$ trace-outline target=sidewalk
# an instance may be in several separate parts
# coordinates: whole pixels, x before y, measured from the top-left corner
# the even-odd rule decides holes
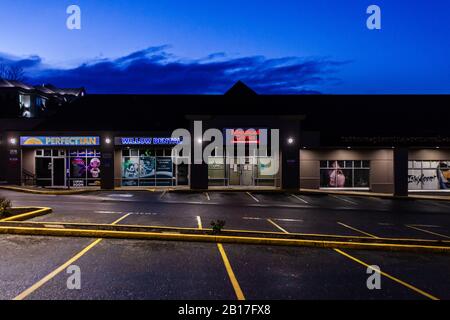
[[[290,192],[308,195],[337,195],[350,196],[373,197],[388,199],[419,200],[450,201],[450,193],[440,194],[423,194],[411,193],[406,197],[402,197],[387,193],[378,193],[363,191],[324,190],[308,189],[299,189],[299,191],[285,190],[277,188],[267,187],[251,187],[229,186],[219,187],[215,186],[202,190],[192,190],[187,186],[153,187],[125,187],[117,187],[113,190],[107,190],[112,192],[117,191],[125,191],[170,192],[192,193],[205,192],[249,192],[280,193]],[[98,187],[74,188],[69,189],[65,188],[46,188],[27,186],[22,186],[0,185],[0,189],[22,192],[37,194],[66,195],[80,194],[98,191],[103,191]]]

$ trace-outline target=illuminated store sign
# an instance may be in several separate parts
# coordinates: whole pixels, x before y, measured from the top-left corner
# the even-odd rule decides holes
[[[267,140],[267,130],[263,129],[224,129],[227,138],[227,142],[234,144],[264,144]]]
[[[134,145],[132,146],[141,145],[176,145],[181,143],[181,139],[179,138],[163,137],[116,137],[115,140],[115,145]]]
[[[54,146],[100,146],[100,137],[96,136],[25,136],[20,138],[20,146],[45,146],[49,147]]]

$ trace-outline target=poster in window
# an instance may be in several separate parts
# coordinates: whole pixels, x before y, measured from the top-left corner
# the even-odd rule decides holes
[[[122,171],[122,177],[126,179],[131,179],[140,177],[139,176],[139,163],[138,158],[132,157],[125,157],[123,158]]]
[[[91,178],[96,179],[100,178],[101,168],[100,170],[101,163],[100,159],[96,157],[88,159],[88,164],[87,168],[88,178]]]
[[[322,161],[321,165],[326,166],[320,169],[320,186],[323,188],[369,188],[370,172],[368,163],[364,163],[360,161]],[[361,168],[362,164],[364,168]]]
[[[140,158],[140,178],[153,178],[155,177],[156,167],[156,161],[155,157],[150,157],[146,156]]]
[[[172,158],[170,157],[157,157],[156,160],[156,177],[159,178],[172,178],[173,176],[173,167]]]
[[[449,162],[441,161],[442,162],[430,161],[414,161],[414,168],[423,168],[421,169],[410,169],[408,172],[408,186],[410,190],[445,190],[450,189],[450,167]]]
[[[76,158],[71,158],[71,178],[85,178],[86,171],[86,167],[85,158],[78,157]]]
[[[258,162],[258,166],[259,176],[271,176],[274,174],[274,170],[272,166],[272,159],[270,158],[259,158]]]

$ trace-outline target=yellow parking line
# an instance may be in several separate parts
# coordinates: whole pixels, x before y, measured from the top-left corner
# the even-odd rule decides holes
[[[34,284],[30,287],[16,296],[13,300],[23,300],[46,283],[52,279],[60,273],[66,269],[80,258],[99,243],[104,239],[100,238],[95,240],[90,244],[70,259],[59,267]],[[112,225],[116,224],[124,219],[130,215],[130,212],[113,222]]]
[[[336,222],[340,225],[355,231],[368,236],[374,238],[380,238],[372,234],[368,233],[356,228],[350,226],[340,222]]]
[[[362,265],[375,271],[399,284],[400,284],[426,297],[432,300],[438,300],[440,299],[416,287],[397,278],[380,270],[376,269],[364,262],[339,249],[334,249],[336,252]]]
[[[448,236],[438,233],[430,231],[416,227],[417,226],[406,225],[406,227],[420,231],[430,234],[445,238],[450,239],[450,236]]]
[[[289,232],[280,226],[272,220],[271,219],[267,219],[267,221],[283,232],[285,233],[289,233]]]
[[[246,300],[235,275],[233,271],[230,263],[224,249],[222,244],[218,243],[217,245],[220,253],[222,257],[224,264],[235,293],[238,300]]]
[[[198,216],[195,218],[197,219],[198,229],[203,229],[202,224],[201,218],[202,217]]]

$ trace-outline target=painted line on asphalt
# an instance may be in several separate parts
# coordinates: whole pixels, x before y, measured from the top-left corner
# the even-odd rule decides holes
[[[160,200],[164,197],[167,192],[166,190],[164,191],[163,192],[159,198]]]
[[[246,192],[246,194],[252,198],[255,202],[259,203],[261,201],[258,199],[249,192]]]
[[[222,244],[217,242],[217,246],[221,255],[224,264],[235,293],[238,300],[245,300],[245,297],[234,273],[228,258]]]
[[[339,196],[333,195],[328,195],[339,200],[355,205],[359,205],[359,204],[355,202],[345,198]]]
[[[309,202],[305,200],[299,196],[298,196],[294,194],[290,194],[291,196],[300,201],[306,204],[309,204]]]
[[[79,259],[98,244],[104,239],[100,238],[95,240],[90,244],[62,265],[47,275],[43,278],[21,293],[12,300],[22,300],[24,299],[41,287],[60,273],[65,270]],[[116,224],[123,220],[131,214],[125,214],[125,215],[111,223],[112,226]]]
[[[418,224],[408,224],[408,226],[420,227],[433,228],[440,228],[441,226],[436,225],[432,225]]]
[[[283,232],[288,234],[289,232],[280,226],[272,220],[271,219],[267,219],[267,221]]]
[[[211,200],[208,192],[205,192],[205,195],[208,201],[210,201]]]
[[[202,225],[202,221],[200,216],[196,216],[197,223],[198,225],[198,229],[203,229]]]
[[[397,278],[385,272],[376,269],[361,260],[360,260],[341,250],[335,248],[334,251],[348,258],[353,261],[358,263],[392,280],[397,283],[402,285],[432,300],[438,300],[440,299],[416,287]]]
[[[438,233],[427,230],[410,225],[404,225],[407,227],[419,231],[430,234],[438,236],[443,238],[450,239],[450,236],[445,235]]]
[[[107,214],[122,214],[122,212],[109,211],[105,211],[99,210],[101,211],[94,211],[94,213]]]
[[[373,238],[380,238],[374,235],[361,230],[348,225],[340,222],[336,222],[340,225],[344,227],[348,228],[352,230],[360,233]]]

